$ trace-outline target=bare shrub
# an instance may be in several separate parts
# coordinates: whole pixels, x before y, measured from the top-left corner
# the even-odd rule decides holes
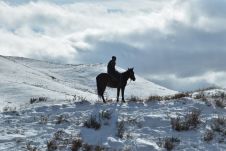
[[[154,101],[170,100],[177,100],[181,99],[185,97],[190,97],[190,94],[188,93],[178,93],[174,95],[162,96],[149,96],[147,100],[146,99],[147,102]]]
[[[47,151],[53,151],[58,149],[57,142],[56,140],[49,140],[51,141],[47,141]]]
[[[42,102],[46,102],[47,101],[47,97],[40,97],[34,98],[34,97],[30,99],[30,104]]]
[[[122,139],[124,138],[129,139],[133,138],[132,134],[128,131],[126,131],[126,127],[130,127],[131,126],[133,128],[137,127],[139,128],[143,127],[142,126],[141,122],[139,122],[137,117],[133,117],[129,116],[128,117],[124,117],[119,121],[117,121],[116,126],[116,136]]]
[[[135,102],[135,103],[139,102],[143,102],[144,101],[140,98],[136,96],[132,96],[128,99],[130,103],[131,102]]]
[[[170,98],[176,100],[186,97],[189,97],[190,96],[189,93],[178,93],[174,95]]]
[[[162,99],[167,100],[177,100],[181,99],[185,97],[189,97],[191,95],[188,93],[176,93],[178,94],[166,96]]]
[[[102,125],[109,125],[109,120],[111,119],[112,115],[112,111],[110,110],[102,110],[100,111],[98,112],[100,113],[94,113],[94,115],[91,115],[89,119],[88,119],[84,122],[84,126],[88,128],[92,128],[96,130],[100,129]]]
[[[88,103],[86,102],[90,103],[86,98],[86,97],[81,96],[77,95],[73,95],[73,101],[77,101],[82,104],[84,103]]]
[[[188,123],[179,117],[175,118],[171,118],[171,123],[172,129],[177,130],[175,131],[180,131],[189,130],[189,126]]]
[[[62,130],[58,130],[58,131],[54,133],[52,138],[48,141],[47,142],[47,149],[48,151],[52,151],[60,149],[65,147],[71,144],[73,139],[72,140],[72,135],[70,135],[64,131]]]
[[[54,139],[58,141],[58,144],[60,147],[67,146],[69,143],[70,145],[73,139],[73,136],[69,134],[62,130],[57,131],[54,135]]]
[[[68,123],[70,122],[66,119],[69,118],[65,115],[61,115],[57,117],[56,120],[56,124]]]
[[[19,116],[20,115],[16,108],[16,107],[5,106],[3,109],[3,113],[7,115],[14,115]]]
[[[107,150],[103,147],[99,146],[95,146],[94,149],[96,151],[102,151]]]
[[[107,148],[97,145],[95,145],[84,144],[83,143],[82,150],[87,151],[103,151],[107,150]]]
[[[161,140],[161,138],[158,143],[159,146],[164,148],[168,151],[170,151],[174,149],[176,145],[177,145],[181,142],[180,141],[178,138],[174,137],[167,137]]]
[[[92,145],[87,144],[83,144],[83,149],[86,151],[92,151]]]
[[[200,117],[199,119],[200,114],[200,110],[193,110],[193,111],[188,113],[184,118],[179,117],[175,118],[171,118],[171,125],[174,130],[181,131],[192,129],[197,127],[197,126],[200,122]]]
[[[201,111],[199,110],[194,109],[194,110],[191,111],[193,112],[188,113],[185,118],[186,122],[188,123],[190,128],[196,128],[197,126],[200,122],[200,117]]]
[[[180,140],[176,138],[172,137],[173,138],[166,138],[164,144],[164,148],[169,151],[170,151],[175,147],[175,143],[181,142],[180,141]]]
[[[78,151],[82,146],[82,140],[80,139],[76,139],[72,141],[72,143],[71,150],[74,151]]]
[[[206,98],[203,90],[198,91],[198,94],[195,95],[194,99],[204,99],[205,101]]]
[[[221,99],[224,100],[226,96],[226,95],[223,91],[220,95]]]
[[[207,142],[208,142],[212,140],[213,140],[214,134],[213,130],[208,130],[204,133],[203,140]]]
[[[118,122],[117,123],[117,129],[116,136],[122,139],[124,135],[125,131],[125,121],[123,120]]]
[[[68,136],[68,134],[62,130],[58,130],[55,134],[54,132],[54,136],[53,139],[58,140],[62,140]]]
[[[222,108],[226,107],[225,103],[224,105],[224,100],[220,100],[219,99],[215,100],[215,102],[216,106]]]
[[[92,128],[96,130],[100,129],[101,127],[101,125],[100,120],[97,120],[96,116],[92,116],[91,114],[91,116],[88,120],[84,122],[84,126],[88,128]]]
[[[161,101],[165,99],[161,96],[149,96],[147,100],[147,102],[157,101]]]
[[[48,120],[48,116],[42,115],[41,116],[39,122],[41,124],[47,124]]]
[[[76,139],[72,141],[71,150],[74,151],[84,150],[85,151],[102,151],[107,150],[107,149],[98,145],[90,145],[86,143],[82,143],[84,142],[79,138]]]
[[[211,126],[211,127],[213,131],[214,131],[224,134],[222,135],[226,135],[226,118],[224,117],[219,117],[215,119],[214,118]]]
[[[38,151],[37,147],[32,146],[31,143],[27,143],[26,145],[26,149],[29,151]]]

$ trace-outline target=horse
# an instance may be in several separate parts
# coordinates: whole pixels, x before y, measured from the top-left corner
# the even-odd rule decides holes
[[[106,102],[104,98],[104,92],[106,88],[106,87],[117,88],[117,102],[119,101],[119,97],[120,91],[121,89],[122,102],[125,102],[124,97],[124,91],[127,84],[128,79],[130,79],[134,81],[136,80],[134,73],[133,68],[128,68],[128,70],[122,73],[119,73],[120,77],[120,80],[117,80],[107,73],[100,73],[96,78],[97,90],[98,96],[102,98],[104,103],[106,103]]]

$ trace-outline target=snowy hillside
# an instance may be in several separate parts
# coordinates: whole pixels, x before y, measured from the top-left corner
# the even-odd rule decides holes
[[[99,101],[96,92],[95,76],[106,70],[106,65],[102,64],[84,65],[63,65],[29,59],[14,57],[8,57],[0,56],[0,102],[1,106],[0,119],[0,151],[83,151],[157,151],[170,150],[197,151],[201,150],[206,151],[222,151],[226,150],[226,93],[225,89],[215,88],[186,93],[182,93],[176,94],[176,92],[157,85],[136,75],[136,82],[129,82],[126,90],[126,103],[117,102],[113,99],[116,95],[116,91],[112,89],[108,89],[106,95],[109,99],[106,104]]]
[[[92,104],[86,101],[65,103],[60,105],[42,105],[38,107],[30,106],[19,110],[9,107],[4,109],[4,112],[0,113],[0,150],[3,151],[60,151],[91,151],[95,150],[108,151],[153,151],[176,150],[191,151],[189,150],[200,151],[224,151],[226,148],[226,95],[226,91],[222,90],[211,90],[209,91],[202,91],[189,94],[185,97],[181,96],[176,99],[159,101],[153,98],[149,100],[127,100],[127,103],[122,103],[109,102],[106,104],[99,102]]]
[[[68,65],[58,64],[17,57],[10,57],[0,56],[0,86],[0,103],[4,106],[9,103],[16,105],[23,105],[29,102],[31,98],[36,97],[47,97],[49,101],[53,103],[62,102],[62,100],[71,100],[77,97],[86,99],[92,102],[96,102],[98,98],[96,94],[96,83],[95,78],[98,74],[102,72],[106,72],[106,64],[77,65],[73,65],[69,64]],[[136,76],[137,81],[133,82],[129,82],[125,92],[125,97],[130,97],[131,95],[135,95],[141,97],[147,97],[151,95],[167,95],[176,93],[176,92],[157,85],[138,76]],[[116,98],[116,89],[108,89],[106,92],[106,97],[111,98]],[[122,69],[119,70],[123,71]]]

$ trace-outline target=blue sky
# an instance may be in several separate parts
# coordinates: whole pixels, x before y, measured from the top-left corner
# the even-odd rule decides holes
[[[225,87],[226,83],[226,20],[226,0],[144,0],[142,1],[132,0],[50,0],[2,0],[0,4],[0,55],[9,55],[20,56],[66,63],[107,63],[113,54],[117,57],[117,65],[124,68],[131,67],[135,67],[135,72],[140,75],[154,82],[175,90],[184,91],[210,86],[215,84],[220,86]]]

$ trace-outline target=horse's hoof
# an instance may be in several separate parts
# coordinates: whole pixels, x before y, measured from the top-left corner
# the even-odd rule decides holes
[[[123,103],[126,103],[125,100],[122,100]]]

